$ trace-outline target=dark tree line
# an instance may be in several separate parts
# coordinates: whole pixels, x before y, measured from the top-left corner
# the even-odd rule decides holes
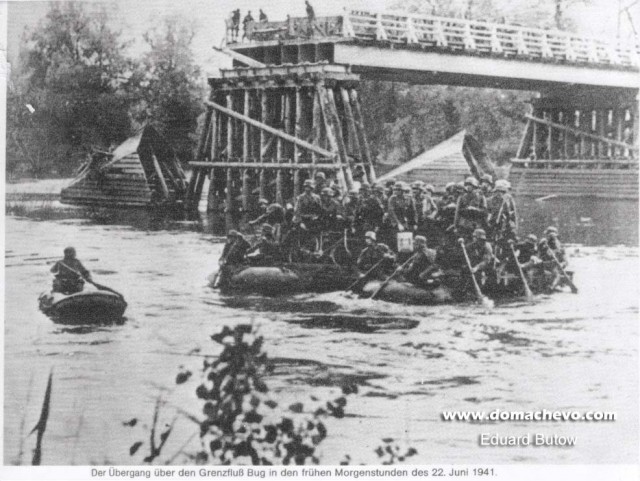
[[[111,28],[107,10],[91,10],[77,2],[56,3],[51,8],[35,30],[25,33],[18,72],[14,72],[13,87],[8,96],[7,111],[7,167],[9,174],[20,168],[33,176],[69,175],[82,163],[93,149],[108,150],[131,135],[146,122],[152,122],[172,143],[182,161],[191,160],[193,135],[200,108],[199,70],[194,63],[190,47],[194,33],[193,26],[178,18],[167,19],[147,32],[144,37],[146,49],[137,59],[128,55],[130,44],[122,40],[122,33]]]

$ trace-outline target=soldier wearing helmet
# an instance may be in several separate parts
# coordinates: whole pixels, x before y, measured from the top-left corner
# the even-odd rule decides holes
[[[486,173],[480,177],[480,186],[482,190],[485,197],[488,197],[491,193],[493,189],[493,179],[491,175]]]
[[[510,183],[503,179],[496,181],[493,195],[489,199],[487,205],[488,214],[487,225],[492,238],[497,240],[502,239],[515,239],[515,235],[517,228],[517,214],[515,201],[509,192],[510,187]]]
[[[352,189],[348,191],[348,195],[343,202],[342,206],[344,214],[345,224],[346,222],[346,228],[350,229],[352,233],[355,233],[355,228],[357,213],[361,205],[361,201],[359,193],[357,189]]]
[[[381,228],[386,204],[384,197],[384,188],[378,184],[374,187],[372,195],[368,195],[366,190],[362,191],[363,184],[361,188],[362,194],[359,207],[356,213],[355,226],[357,232],[377,231]]]
[[[437,209],[436,220],[441,230],[446,231],[451,225],[452,227],[454,221],[457,202],[457,185],[453,182],[448,182],[445,187],[445,193],[444,195],[437,204]]]
[[[58,261],[52,266],[50,270],[55,276],[53,283],[52,291],[67,294],[71,294],[82,291],[86,280],[92,282],[91,274],[76,257],[76,251],[74,247],[68,247],[63,250],[64,255],[63,259]]]
[[[329,187],[322,188],[321,197],[321,212],[319,220],[320,229],[324,232],[334,231],[338,230],[338,222],[343,221],[343,210],[341,204],[333,198],[333,190]]]
[[[326,176],[324,172],[318,171],[314,176],[314,191],[317,195],[321,195],[322,189],[329,186],[329,184],[327,181]]]
[[[454,222],[454,226],[463,237],[468,237],[476,228],[483,227],[486,220],[487,206],[487,202],[482,192],[479,188],[479,183],[475,177],[469,177],[464,181],[465,192],[458,198],[456,208],[456,218]]]
[[[321,212],[321,206],[320,197],[313,192],[314,186],[314,181],[307,179],[303,183],[304,192],[298,196],[295,203],[293,220],[294,224],[301,224],[307,228],[311,228],[311,226],[317,219]],[[308,226],[305,224],[311,224]]]
[[[493,267],[494,256],[492,246],[487,240],[486,230],[478,228],[473,231],[472,240],[466,246],[467,253],[471,264],[471,270],[473,274],[486,273],[492,269]],[[482,276],[482,283],[484,283],[485,276]]]
[[[558,237],[558,230],[555,226],[550,226],[545,229],[545,233],[544,233],[550,249],[551,249],[559,262],[564,269],[567,265],[566,254],[564,249]]]
[[[411,184],[411,189],[413,200],[416,210],[416,220],[417,230],[421,232],[424,230],[424,214],[423,210],[424,198],[424,182],[420,181],[416,181]]]
[[[227,235],[227,241],[223,249],[223,251],[218,264],[222,267],[226,265],[235,265],[243,263],[245,259],[245,255],[249,248],[251,247],[249,243],[242,234],[235,230],[230,230]]]
[[[415,205],[411,196],[405,195],[405,184],[397,181],[393,188],[393,195],[388,199],[387,210],[389,222],[393,230],[397,232],[401,232],[414,229],[416,222],[416,212]]]
[[[370,273],[370,277],[374,278],[388,271],[393,265],[395,259],[394,255],[386,244],[377,243],[377,237],[375,232],[371,231],[365,233],[365,246],[359,255],[357,261],[357,266],[360,271],[364,273],[369,272],[374,266],[379,265],[375,271]]]
[[[246,258],[254,265],[272,265],[281,259],[280,245],[279,244],[274,237],[273,227],[270,224],[264,223],[261,230],[261,237],[257,243],[247,251]]]
[[[435,250],[428,248],[427,239],[423,236],[419,235],[414,237],[414,247],[412,259],[402,271],[402,274],[406,281],[410,282],[420,287],[427,288],[436,286],[434,273],[435,274],[441,270],[436,263],[436,258],[437,254]]]

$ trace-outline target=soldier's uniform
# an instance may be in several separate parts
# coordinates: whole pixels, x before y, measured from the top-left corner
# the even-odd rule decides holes
[[[52,292],[59,292],[65,294],[71,294],[82,291],[84,286],[84,279],[91,280],[91,274],[76,257],[75,249],[71,247],[64,248],[64,258],[53,265],[50,270],[55,275]]]
[[[416,210],[412,197],[404,195],[404,186],[398,182],[394,188],[394,193],[388,200],[388,204],[387,211],[390,224],[397,231],[402,231],[411,230],[416,224]]]
[[[343,218],[343,209],[339,202],[332,197],[333,192],[331,188],[325,187],[322,192],[321,199],[321,212],[319,220],[320,229],[324,232],[336,231],[340,229],[339,223]]]
[[[487,224],[491,238],[496,239],[504,238],[509,239],[514,239],[517,226],[517,215],[515,202],[509,191],[510,184],[505,180],[497,180],[495,186],[495,193],[489,198],[487,207],[488,213],[487,220]]]
[[[486,199],[478,187],[478,183],[475,178],[470,177],[465,180],[465,192],[461,194],[457,201],[458,222],[456,226],[463,237],[469,237],[475,229],[485,227],[487,207]]]
[[[251,261],[252,264],[259,265],[272,265],[281,260],[281,254],[280,247],[273,235],[273,228],[268,224],[263,224],[262,229],[262,235],[258,243],[247,251],[247,259]]]
[[[367,232],[365,235],[366,245],[358,257],[356,265],[361,272],[367,272],[384,259],[380,264],[376,271],[369,274],[373,277],[380,277],[393,269],[394,261],[395,257],[387,245],[382,243],[376,244],[376,234],[373,232]]]
[[[305,192],[298,196],[295,203],[293,222],[297,224],[302,223],[312,223],[318,218],[322,211],[320,197],[312,192],[314,186],[313,181],[307,180],[304,183]]]
[[[243,263],[245,259],[245,255],[250,247],[251,247],[248,241],[238,232],[232,229],[228,234],[228,240],[224,247],[219,263],[221,266],[226,265],[235,265]]]
[[[360,199],[357,190],[350,190],[348,197],[344,201],[343,206],[344,216],[346,223],[346,227],[350,229],[355,230],[356,218],[361,205]]]
[[[436,251],[427,247],[427,241],[425,237],[417,235],[414,239],[414,258],[403,270],[403,276],[409,282],[421,287],[434,287],[433,274],[440,270],[436,263]]]
[[[476,229],[473,234],[473,240],[465,246],[470,262],[472,268],[472,272],[476,277],[480,285],[484,284],[486,279],[486,274],[493,270],[494,255],[492,247],[486,238],[486,232],[482,229]]]

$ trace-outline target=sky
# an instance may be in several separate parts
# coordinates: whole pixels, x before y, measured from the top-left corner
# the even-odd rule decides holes
[[[211,47],[222,44],[225,28],[224,20],[234,8],[240,8],[243,16],[250,9],[256,18],[259,8],[263,8],[271,20],[284,20],[288,14],[294,17],[306,15],[304,0],[109,0],[101,2],[90,0],[87,4],[107,4],[112,11],[114,26],[122,31],[125,38],[134,40],[138,50],[142,48],[142,34],[162,17],[168,15],[181,15],[195,22],[196,30],[193,47],[196,60],[206,75],[214,74],[219,65],[225,66],[229,59],[215,52]],[[631,5],[635,0],[589,0],[589,7],[579,2],[571,7],[579,19],[579,30],[594,36],[615,36],[618,5]],[[10,0],[9,4],[7,37],[9,62],[15,62],[18,56],[22,35],[26,28],[34,29],[47,12],[50,2],[23,0]],[[311,0],[317,16],[340,15],[346,5],[352,8],[362,7],[370,11],[389,9],[391,5],[401,4],[400,0]],[[496,0],[516,7],[524,15],[529,15],[531,10],[536,8],[537,0]],[[636,29],[640,28],[640,0],[631,8],[636,20]],[[623,17],[622,30],[630,31],[627,20]],[[450,0],[454,2],[464,0]]]

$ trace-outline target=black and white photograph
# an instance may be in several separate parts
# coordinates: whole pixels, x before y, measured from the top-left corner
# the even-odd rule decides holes
[[[0,128],[4,214],[2,448],[1,479],[357,479],[636,480],[640,474],[640,264],[639,260],[640,0],[111,0],[61,1],[0,1]]]

